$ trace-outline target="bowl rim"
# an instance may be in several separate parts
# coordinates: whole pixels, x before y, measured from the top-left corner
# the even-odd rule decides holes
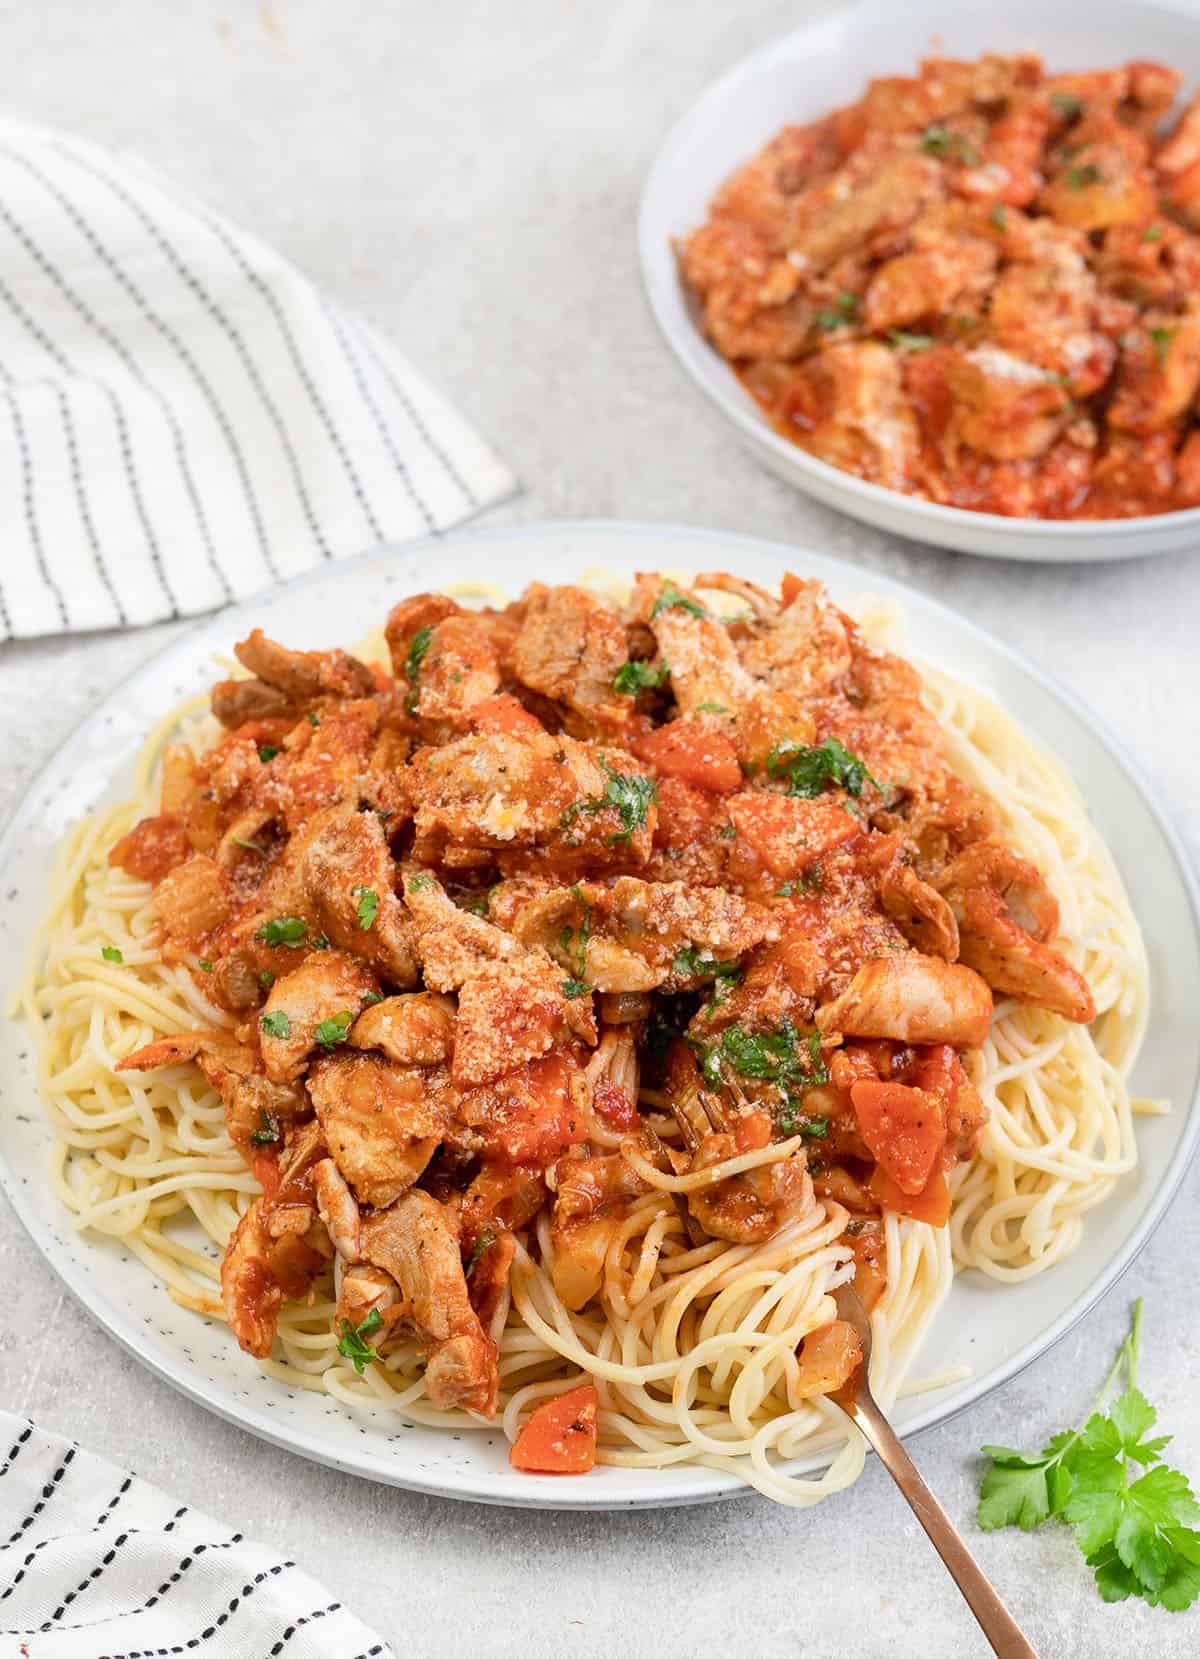
[[[478,1476],[442,1474],[436,1482],[372,1465],[365,1457],[334,1450],[311,1431],[279,1427],[265,1409],[216,1389],[169,1350],[143,1344],[129,1334],[128,1321],[102,1288],[89,1299],[64,1269],[16,1173],[0,1153],[0,1187],[39,1254],[79,1306],[146,1369],[216,1416],[286,1451],[363,1478],[437,1496],[509,1507],[618,1512],[750,1499],[747,1487],[716,1471],[697,1489],[680,1492],[666,1486],[650,1498],[616,1498],[607,1492],[564,1494],[549,1476],[532,1479],[528,1497],[481,1490]],[[217,627],[233,627],[281,590],[308,587],[329,580],[331,569],[366,568],[390,558],[429,555],[444,559],[449,543],[475,552],[514,537],[551,543],[565,535],[598,541],[632,533],[689,549],[725,547],[779,563],[818,549],[727,529],[693,526],[671,520],[585,518],[537,520],[457,529],[448,533],[383,544],[332,566],[323,565],[194,620],[115,681],[99,705],[82,718],[30,779],[0,829],[0,866],[9,855],[33,802],[54,772],[60,751],[96,726],[112,699]],[[1194,1073],[1189,1100],[1180,1102],[1179,1135],[1159,1184],[1128,1237],[1069,1306],[1020,1345],[985,1378],[975,1376],[952,1403],[932,1395],[922,1410],[897,1430],[904,1439],[950,1421],[1005,1386],[1053,1348],[1116,1286],[1160,1226],[1200,1148],[1200,1070]],[[1083,699],[999,635],[901,577],[863,570],[864,583],[899,590],[998,652],[1079,721],[1129,781],[1163,838],[1186,898],[1190,928],[1200,937],[1200,880],[1187,850],[1141,766]],[[819,554],[848,570],[854,562],[837,552]]]
[[[688,146],[694,132],[706,126],[710,114],[729,94],[817,32],[888,10],[885,0],[860,0],[814,19],[749,52],[708,85],[668,129],[646,173],[638,205],[637,226],[638,260],[643,292],[659,332],[690,380],[752,444],[764,446],[779,460],[831,490],[841,490],[865,505],[936,523],[945,529],[974,530],[1016,543],[1037,536],[1072,544],[1094,537],[1130,539],[1146,535],[1150,525],[1177,534],[1191,527],[1200,532],[1200,506],[1128,517],[1066,520],[1039,517],[1023,518],[950,506],[861,479],[815,456],[778,434],[756,407],[742,405],[714,375],[710,377],[679,342],[684,329],[693,330],[709,361],[728,369],[728,365],[689,317],[682,327],[670,304],[669,287],[660,279],[660,262],[670,238],[664,238],[657,210],[665,175]],[[1174,4],[1129,4],[1130,14],[1155,11],[1185,22],[1191,14]],[[672,258],[675,286],[686,312],[684,289]],[[958,8],[946,8],[946,22],[951,24]],[[731,155],[729,173],[739,165]]]

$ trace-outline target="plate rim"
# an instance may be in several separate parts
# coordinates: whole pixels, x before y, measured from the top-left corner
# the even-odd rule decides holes
[[[718,545],[784,564],[811,554],[862,576],[863,582],[915,598],[942,620],[987,643],[1080,721],[1134,788],[1166,843],[1187,899],[1190,928],[1200,946],[1200,879],[1153,786],[1122,743],[1107,731],[1085,701],[1014,646],[945,603],[901,579],[866,569],[839,555],[735,531],[692,526],[677,521],[590,518],[519,521],[385,543],[332,565],[318,567],[199,619],[123,675],[58,744],[29,781],[0,830],[0,869],[7,863],[29,804],[53,775],[61,750],[101,721],[111,700],[214,626],[270,606],[274,595],[335,580],[340,572],[394,557],[413,558],[425,550],[442,556],[457,543],[480,544],[517,538],[536,542],[571,536],[608,538],[638,535],[668,543]],[[749,1496],[749,1489],[735,1477],[712,1470],[704,1487],[635,1498],[566,1493],[551,1477],[533,1477],[529,1496],[479,1490],[479,1477],[443,1471],[435,1479],[421,1478],[421,1471],[399,1473],[333,1451],[306,1430],[283,1433],[253,1402],[228,1401],[166,1352],[143,1347],[125,1330],[126,1320],[99,1286],[92,1301],[67,1277],[33,1207],[24,1201],[20,1182],[0,1150],[0,1185],[25,1231],[54,1275],[90,1318],[149,1371],[216,1416],[284,1450],[345,1473],[438,1497],[507,1507],[601,1512],[689,1506]],[[1200,1047],[1198,1043],[1191,1100],[1180,1114],[1180,1134],[1163,1175],[1135,1229],[1076,1300],[984,1378],[972,1379],[951,1403],[931,1396],[928,1406],[897,1431],[906,1439],[952,1419],[997,1391],[1061,1341],[1117,1284],[1156,1231],[1173,1202],[1200,1144]]]
[[[958,550],[980,556],[1020,559],[1036,562],[1087,562],[1074,544],[1101,537],[1118,542],[1146,536],[1156,526],[1178,537],[1190,529],[1200,534],[1200,506],[1132,517],[1083,520],[1023,518],[950,506],[876,484],[833,466],[781,437],[758,411],[744,407],[722,388],[710,382],[677,343],[677,327],[656,275],[661,239],[651,221],[655,198],[661,193],[661,179],[709,110],[738,85],[812,35],[887,8],[880,0],[860,0],[823,14],[784,33],[745,54],[705,86],[666,131],[646,171],[639,196],[636,229],[639,274],[643,296],[664,344],[693,385],[754,447],[764,446],[779,462],[808,476],[814,484],[832,492],[843,490],[871,510],[895,512],[912,522],[909,529],[891,531],[920,541],[922,526],[938,525],[944,539],[954,530],[965,533],[974,529],[1013,545],[987,552],[964,545]],[[1162,549],[1128,547],[1090,555],[1092,560],[1144,556],[1180,551],[1176,544]],[[1157,0],[1136,7],[1186,20],[1192,15],[1182,7]],[[1043,553],[1021,545],[1040,536],[1061,544],[1061,551]],[[697,330],[699,342],[718,362],[725,362]],[[826,504],[851,516],[860,516],[819,495]],[[943,539],[941,545],[958,547],[958,543]]]

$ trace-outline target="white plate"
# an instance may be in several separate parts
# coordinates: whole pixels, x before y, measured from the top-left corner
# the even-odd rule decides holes
[[[981,686],[1070,764],[1120,865],[1147,938],[1153,982],[1153,1022],[1136,1078],[1141,1091],[1173,1100],[1173,1114],[1139,1124],[1140,1168],[1089,1221],[1082,1247],[1063,1266],[1015,1288],[968,1276],[959,1279],[919,1359],[922,1372],[965,1362],[974,1368],[970,1381],[899,1407],[896,1420],[905,1433],[942,1420],[1016,1373],[1066,1331],[1128,1266],[1173,1195],[1200,1130],[1200,1103],[1193,1107],[1200,1064],[1200,938],[1196,898],[1178,845],[1131,772],[1072,699],[975,626],[895,582],[872,576],[870,590],[901,599],[910,619],[913,650]],[[0,958],[9,991],[44,901],[45,878],[54,847],[69,824],[102,801],[126,792],[135,755],[154,719],[216,677],[212,657],[257,625],[291,645],[312,648],[352,642],[378,623],[401,595],[455,581],[500,582],[515,595],[531,580],[572,581],[600,571],[730,569],[773,586],[786,566],[824,579],[836,600],[848,605],[864,591],[863,573],[830,557],[727,534],[653,525],[596,523],[505,528],[410,544],[312,574],[214,617],[176,642],[112,693],[57,754],[30,791],[0,844]],[[76,1236],[45,1182],[47,1132],[38,1113],[29,1038],[20,1024],[0,1024],[0,1177],[18,1213],[50,1264],[96,1319],[154,1371],[218,1414],[289,1450],[375,1479],[443,1495],[510,1504],[594,1508],[690,1503],[743,1491],[727,1476],[700,1468],[657,1472],[603,1468],[577,1482],[515,1474],[498,1432],[456,1434],[353,1415],[326,1397],[290,1390],[264,1376],[222,1327],[176,1307],[139,1263],[112,1245]]]
[[[861,96],[870,77],[913,73],[919,57],[931,50],[971,58],[986,50],[1036,49],[1052,69],[1098,67],[1139,59],[1158,59],[1182,71],[1187,95],[1200,83],[1200,31],[1196,16],[1133,0],[1094,0],[1083,6],[1052,6],[1041,0],[1009,0],[1003,8],[976,0],[865,1],[802,28],[746,59],[709,89],[669,134],[652,167],[643,192],[639,223],[640,265],[651,309],[668,343],[691,377],[771,471],[828,505],[897,534],[966,552],[1014,559],[1084,561],[1179,551],[1200,545],[1200,508],[1129,520],[1074,522],[1014,519],[937,505],[860,480],[811,456],[775,432],[728,365],[700,333],[696,311],[679,278],[672,243],[706,220],[709,202],[721,183],[786,124],[807,122]]]

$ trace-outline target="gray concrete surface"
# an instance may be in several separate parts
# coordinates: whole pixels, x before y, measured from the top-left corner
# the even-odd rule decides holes
[[[0,100],[6,109],[138,152],[277,245],[344,302],[368,314],[479,423],[518,471],[527,492],[503,517],[620,515],[688,521],[812,543],[936,593],[1061,675],[1139,757],[1197,851],[1200,558],[1089,568],[1012,567],[898,543],[794,495],[738,451],[662,349],[638,292],[633,235],[638,184],[666,126],[725,64],[794,24],[804,0],[746,0],[725,8],[640,0],[586,6],[570,0],[275,1],[261,7],[209,0],[99,0],[0,6]],[[422,1498],[344,1478],[267,1448],[173,1394],[77,1314],[6,1208],[0,1207],[0,1281],[6,1287],[0,1397],[296,1556],[407,1656],[779,1653],[813,1659],[967,1659],[986,1648],[924,1539],[876,1467],[845,1497],[801,1515],[750,1499],[716,1508],[601,1517],[506,1512]],[[1086,1659],[1131,1652],[1177,1659],[1200,1652],[1200,1617],[1101,1605],[1066,1533],[977,1535],[971,1523],[979,1444],[1036,1436],[1082,1412],[1120,1334],[1132,1294],[1147,1298],[1144,1376],[1182,1466],[1200,1478],[1200,1396],[1196,1386],[1200,1172],[1193,1172],[1162,1230],[1117,1292],[1070,1337],[999,1395],[915,1443],[922,1466],[1048,1659]],[[137,633],[0,647],[0,814],[11,809],[34,770],[105,689],[172,636],[163,626]]]

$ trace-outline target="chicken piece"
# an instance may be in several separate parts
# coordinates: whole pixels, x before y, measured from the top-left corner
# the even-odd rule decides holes
[[[474,1133],[486,1163],[542,1170],[553,1163],[567,1147],[587,1139],[591,1120],[589,1083],[572,1058],[561,1052],[535,1059],[462,1096],[459,1107],[461,1117]],[[506,1217],[505,1225],[520,1225]]]
[[[1171,427],[1193,402],[1200,382],[1200,305],[1193,304],[1180,316],[1148,311],[1139,326],[1125,333],[1116,376],[1115,392],[1107,411],[1111,427],[1143,438]]]
[[[950,904],[959,926],[961,960],[981,974],[995,990],[1052,1010],[1077,1023],[1089,1023],[1095,1016],[1095,1002],[1085,979],[1048,941],[1058,931],[1059,907],[1036,868],[998,842],[980,842],[961,853],[939,877],[937,885]]]
[[[1144,224],[1155,213],[1158,203],[1154,180],[1147,163],[1149,150],[1143,137],[1111,116],[1092,115],[1076,129],[1070,155],[1051,175],[1039,198],[1043,211],[1062,224],[1088,232],[1104,231],[1121,225]]]
[[[816,307],[802,291],[803,274],[789,258],[778,256],[758,229],[736,221],[714,219],[692,232],[679,251],[682,279],[702,300],[704,330],[719,352],[729,360],[769,360],[785,362],[800,356],[810,338]]]
[[[306,832],[298,860],[299,873],[308,900],[333,945],[368,961],[385,981],[403,988],[416,984],[417,974],[413,929],[407,910],[395,894],[396,872],[380,821],[374,812],[356,812],[349,802],[327,810]]]
[[[561,1158],[556,1168],[557,1191],[550,1233],[554,1252],[550,1270],[555,1291],[568,1309],[578,1311],[600,1292],[607,1251],[628,1214],[630,1203],[651,1190],[619,1153],[602,1156]]]
[[[211,693],[211,707],[214,717],[226,728],[236,728],[248,722],[275,718],[287,714],[292,706],[287,695],[277,687],[256,678],[244,679],[228,679],[215,683]]]
[[[422,593],[400,601],[389,614],[384,629],[395,678],[400,685],[408,687],[410,694],[415,691],[423,657],[434,629],[445,619],[464,615],[463,607],[446,595],[438,593]]]
[[[630,704],[613,690],[614,678],[627,659],[626,632],[613,608],[595,595],[579,587],[563,586],[549,588],[534,582],[524,593],[524,620],[512,653],[512,670],[522,683],[547,697],[562,702],[583,719],[584,736],[594,727],[620,726],[628,719]]]
[[[751,674],[767,682],[776,690],[803,700],[828,694],[843,677],[851,665],[851,629],[819,581],[803,581],[790,577],[785,582],[786,600],[768,627],[741,647],[742,663]],[[784,734],[802,742],[804,734],[782,726],[776,729],[776,742]]]
[[[794,257],[804,261],[801,269],[815,272],[824,271],[841,258],[864,250],[891,249],[902,240],[902,232],[943,189],[942,168],[934,158],[914,150],[896,150],[893,142],[882,135],[869,135],[855,154],[831,179],[810,189],[797,206],[797,227],[791,251]]]
[[[347,1323],[356,1331],[371,1315],[377,1315],[382,1322],[371,1331],[368,1344],[378,1354],[385,1354],[404,1338],[405,1306],[399,1287],[389,1273],[365,1263],[357,1263],[345,1268],[341,1278],[334,1318],[334,1330],[343,1335]]]
[[[495,924],[458,907],[446,893],[439,880],[427,870],[408,863],[402,870],[405,903],[414,923],[417,951],[426,985],[438,992],[456,991],[473,975],[492,962],[516,959],[525,953],[525,946]]]
[[[658,574],[638,574],[627,611],[632,624],[649,626],[663,660],[671,664],[671,685],[681,716],[699,711],[704,703],[716,703],[732,710],[755,691],[754,683],[742,668],[735,645],[725,625],[709,613],[694,591],[686,591]]]
[[[362,698],[374,694],[378,688],[371,672],[364,664],[340,650],[306,652],[290,650],[269,639],[260,629],[254,629],[247,638],[234,646],[234,652],[241,664],[260,680],[282,692],[290,702],[303,704],[326,696],[340,698]]]
[[[828,117],[808,125],[784,127],[751,161],[743,165],[718,191],[712,203],[713,220],[752,227],[778,252],[789,246],[795,202],[801,190],[835,171],[845,157],[836,135],[836,117]]]
[[[525,953],[505,961],[487,963],[467,979],[459,991],[458,1012],[454,1030],[453,1077],[459,1087],[466,1088],[490,1081],[543,1054],[572,1034],[594,1044],[596,1033],[588,988],[578,991],[549,958],[541,954]]]
[[[274,982],[260,1020],[260,1044],[267,1076],[275,1083],[289,1083],[299,1079],[315,1046],[331,1049],[335,1043],[344,1041],[351,1025],[360,1013],[365,999],[378,992],[378,981],[366,964],[344,953],[331,950],[312,951],[297,967]]]
[[[984,240],[962,237],[948,238],[934,246],[920,248],[887,261],[875,271],[867,292],[864,310],[865,325],[873,332],[905,327],[926,317],[943,314],[963,305],[970,306],[985,293],[996,267],[996,248]]]
[[[316,721],[302,721],[291,734],[282,752],[271,762],[254,791],[256,805],[272,809],[291,834],[302,828],[320,811],[342,801],[358,805],[362,775],[369,762],[379,734],[383,710],[378,697],[324,705]]]
[[[412,856],[425,864],[440,859],[448,865],[473,862],[475,853],[537,848],[558,854],[567,849],[590,861],[644,860],[649,854],[656,818],[653,781],[642,777],[633,758],[614,746],[589,747],[569,737],[534,733],[464,737],[433,751],[420,751],[413,761],[416,839]]]
[[[277,1186],[254,1201],[237,1226],[226,1249],[221,1268],[221,1289],[227,1317],[241,1347],[259,1359],[269,1357],[273,1344],[281,1303],[305,1296],[328,1259],[328,1240],[315,1210],[312,1170],[324,1155],[319,1124],[308,1124],[300,1129],[280,1157]]]
[[[426,1356],[425,1391],[432,1405],[443,1410],[459,1406],[489,1418],[495,1415],[498,1397],[498,1355],[470,1304],[455,1224],[450,1214],[427,1193],[412,1188],[391,1207],[361,1224],[361,1249],[364,1260],[391,1275],[403,1293],[410,1318]]]
[[[880,902],[885,910],[896,922],[907,939],[923,953],[954,963],[959,956],[959,934],[953,910],[945,897],[929,884],[921,880],[910,866],[894,860],[884,871],[879,884]]]
[[[958,1048],[977,1048],[985,1041],[992,1019],[992,996],[985,981],[969,967],[914,953],[871,960],[858,969],[845,993],[816,1010],[816,1023],[823,1034],[887,1038],[906,1043],[946,1043]]]
[[[431,725],[442,738],[469,727],[473,708],[493,695],[500,685],[500,668],[486,620],[468,613],[449,616],[436,624],[427,638],[419,663],[413,664],[407,705],[409,712],[419,716],[425,730]]]
[[[608,926],[617,941],[665,969],[670,969],[681,950],[691,949],[695,955],[732,961],[759,944],[779,938],[779,922],[772,908],[744,898],[724,888],[692,888],[680,881],[648,883],[634,877],[619,877],[610,889]]]
[[[1070,394],[1057,375],[994,346],[978,346],[956,357],[950,369],[950,386],[955,402],[953,426],[965,444],[995,461],[1031,459],[1044,453],[1062,430],[1070,407]]]
[[[314,1060],[306,1078],[308,1090],[333,1161],[363,1204],[384,1209],[419,1179],[444,1136],[453,1099],[446,1074],[407,1068],[373,1054],[331,1054]]]
[[[230,920],[236,903],[235,888],[217,861],[204,855],[197,854],[172,868],[156,886],[153,905],[163,933],[164,958],[169,959],[171,953],[194,947]]]
[[[361,1219],[356,1200],[333,1158],[325,1157],[313,1167],[312,1182],[319,1213],[337,1253],[347,1263],[359,1262],[361,1253]]]
[[[235,1146],[249,1165],[257,1168],[259,1157],[282,1144],[285,1130],[311,1116],[311,1109],[302,1088],[271,1081],[260,1072],[258,1054],[227,1031],[202,1030],[165,1037],[145,1046],[118,1062],[116,1071],[144,1071],[193,1061],[224,1101],[226,1128]]]
[[[434,1066],[449,1060],[453,1047],[455,1008],[450,998],[431,992],[415,992],[386,998],[364,1010],[351,1027],[346,1040],[348,1045],[359,1050],[378,1049],[389,1059],[402,1066]]]
[[[792,393],[794,429],[790,434],[806,449],[829,464],[888,488],[903,490],[911,486],[919,452],[920,436],[914,412],[904,391],[899,354],[872,340],[827,347],[800,367]]]
[[[1031,364],[1066,381],[1074,397],[1087,397],[1105,383],[1116,357],[1112,343],[1097,327],[1097,283],[1085,256],[1088,250],[1082,238],[1038,221],[1020,232],[1022,256],[1007,264],[993,287],[988,317],[989,343],[1019,362]]]

